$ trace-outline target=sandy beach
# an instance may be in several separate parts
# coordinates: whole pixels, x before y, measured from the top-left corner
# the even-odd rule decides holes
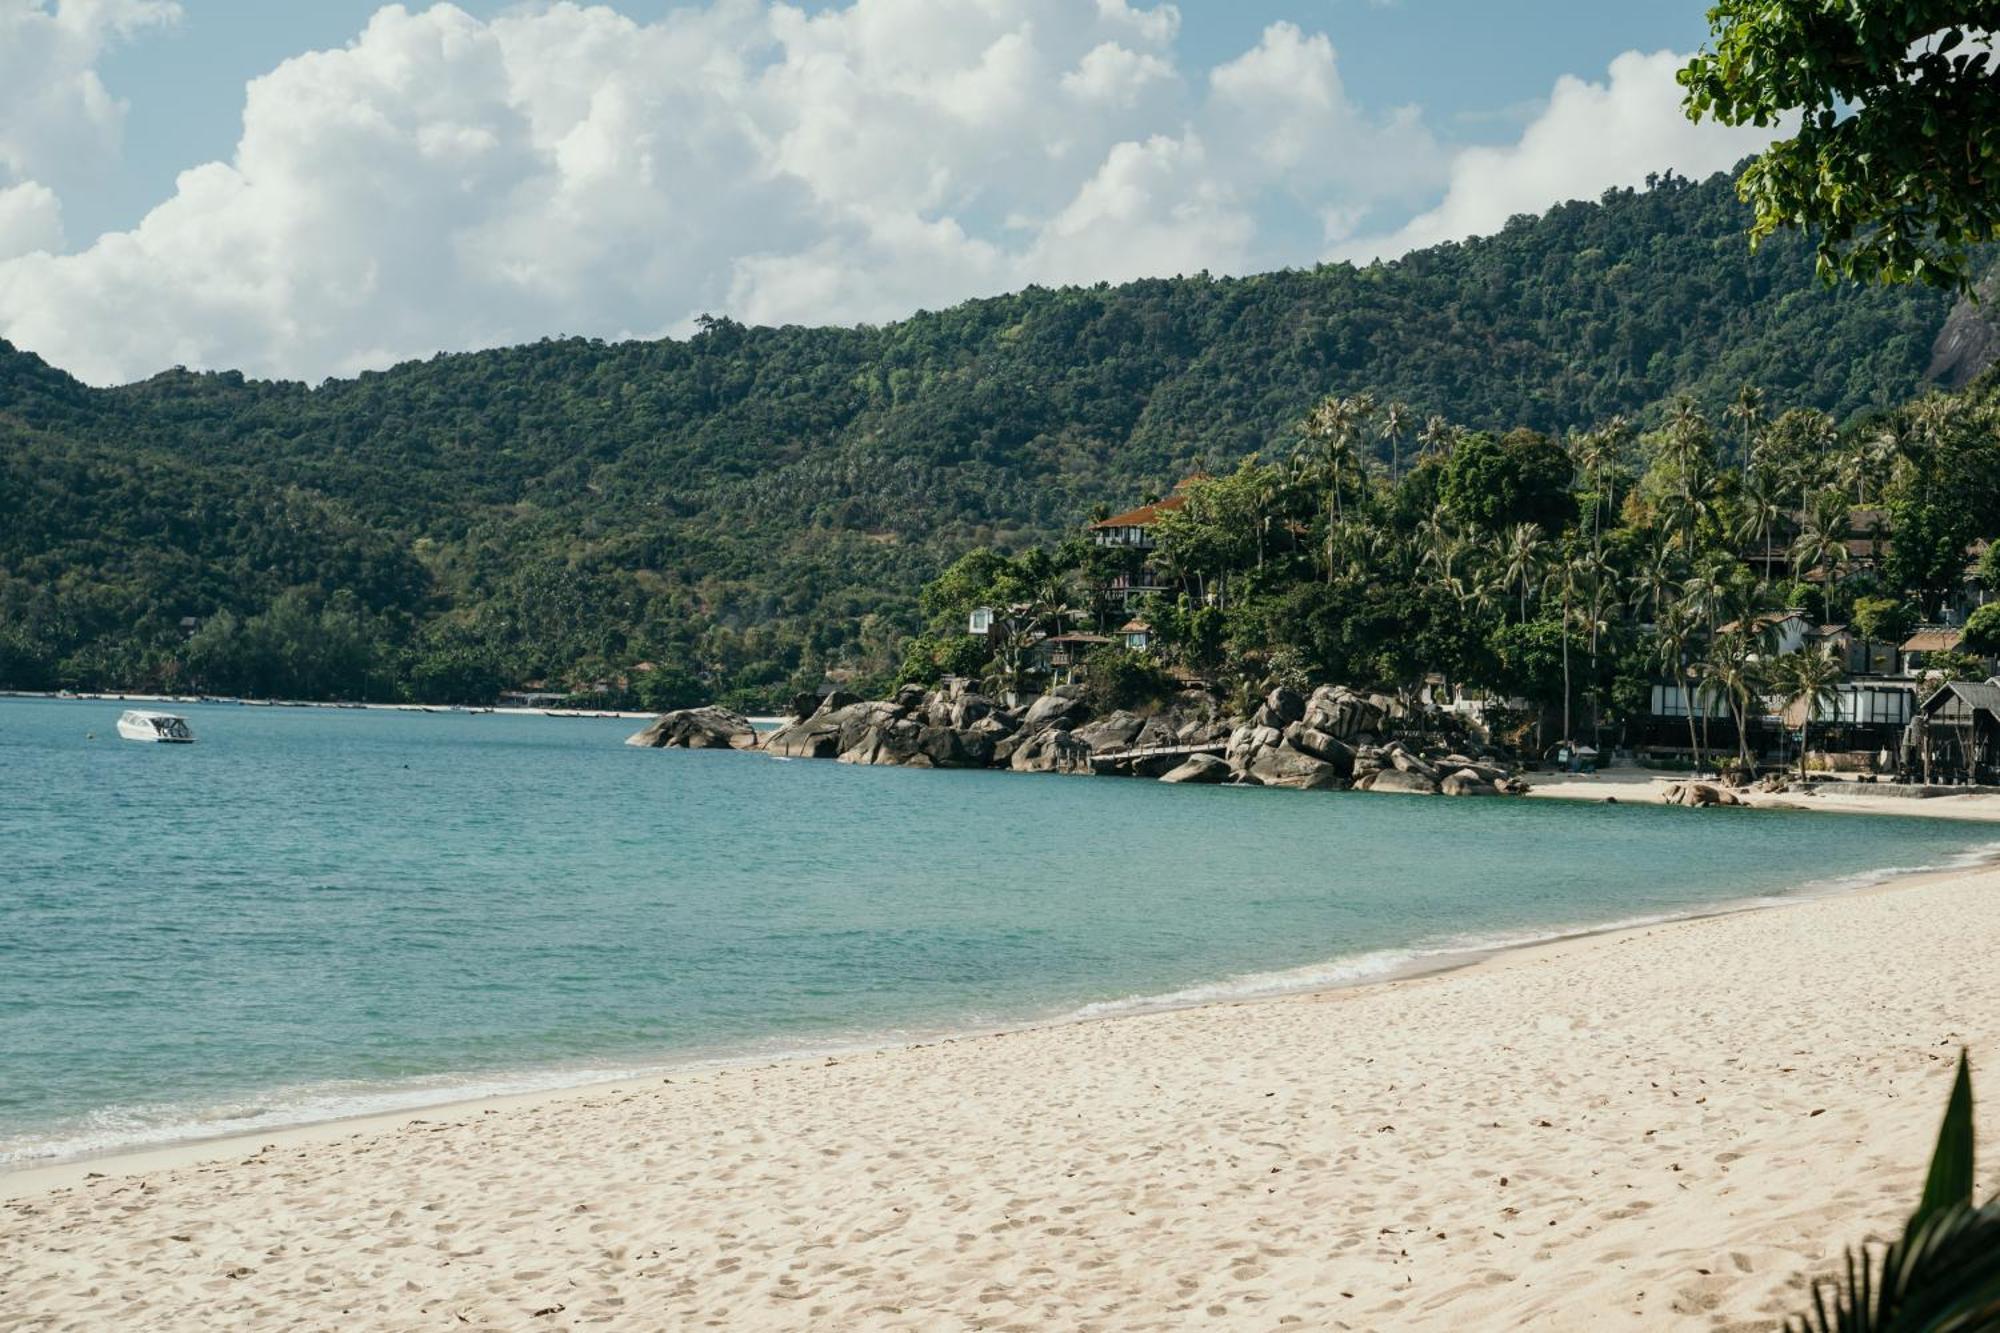
[[[1854,814],[1910,816],[1978,821],[2000,821],[2000,795],[1983,792],[1918,797],[1890,784],[1871,784],[1848,781],[1829,781],[1818,784],[1810,795],[1794,792],[1769,793],[1753,789],[1731,789],[1741,804],[1755,808]],[[1645,804],[1664,804],[1666,787],[1686,777],[1621,766],[1591,774],[1528,774],[1529,797]]]
[[[1915,1199],[1959,1044],[1982,1066],[1981,1139],[1999,1142],[2000,870],[1934,876],[1869,892],[1548,945],[1439,975],[1303,997],[1123,1018],[757,1068],[738,1068],[0,1177],[0,1329],[732,1327],[736,1328],[1771,1328],[1844,1243],[1894,1226]]]

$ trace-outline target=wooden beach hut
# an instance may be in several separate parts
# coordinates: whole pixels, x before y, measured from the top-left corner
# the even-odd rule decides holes
[[[1991,783],[2000,775],[2000,686],[1990,682],[1952,681],[1942,685],[1922,702],[1911,730],[1925,782]]]

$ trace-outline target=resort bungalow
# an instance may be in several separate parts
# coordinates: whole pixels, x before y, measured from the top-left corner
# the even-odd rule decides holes
[[[1804,612],[1798,608],[1760,613],[1754,618],[1753,627],[1758,636],[1767,646],[1768,654],[1776,656],[1785,656],[1801,651],[1814,636],[1815,627],[1809,622]],[[1732,634],[1739,630],[1741,622],[1732,621],[1719,627],[1719,633]]]
[[[967,632],[969,636],[984,638],[991,634],[996,617],[995,608],[986,606],[972,608],[968,616]]]
[[[1928,782],[1982,783],[1994,781],[2000,765],[2000,683],[1955,681],[1944,684],[1923,701],[1905,739],[1906,762]]]
[[[1107,591],[1111,602],[1121,609],[1128,610],[1147,597],[1167,591],[1163,576],[1143,554],[1155,550],[1157,543],[1154,530],[1162,517],[1180,510],[1186,505],[1185,489],[1194,482],[1206,478],[1199,472],[1181,480],[1167,497],[1091,524],[1089,530],[1096,546],[1141,552],[1134,569],[1114,576]]]
[[[1151,626],[1138,618],[1129,621],[1121,627],[1119,634],[1125,648],[1134,652],[1143,652],[1149,647],[1151,639]]]
[[[1900,645],[1903,673],[1910,676],[1924,675],[1931,654],[1964,652],[1962,630],[1945,626],[1926,626],[1919,629]],[[1994,668],[1990,658],[1985,664],[1988,672]]]
[[[1043,638],[1034,645],[1032,660],[1035,668],[1047,674],[1054,683],[1064,683],[1073,679],[1084,658],[1095,649],[1115,642],[1107,636],[1078,632],[1071,632]]]

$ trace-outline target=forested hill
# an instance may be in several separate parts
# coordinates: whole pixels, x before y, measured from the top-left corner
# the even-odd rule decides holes
[[[315,387],[175,370],[123,388],[96,391],[0,342],[0,687],[190,685],[225,691],[474,697],[502,682],[613,677],[643,659],[751,700],[775,697],[833,664],[887,665],[920,581],[968,545],[1040,539],[1082,520],[1093,505],[1156,490],[1196,459],[1218,468],[1251,451],[1288,452],[1295,421],[1321,395],[1366,390],[1471,428],[1564,430],[1624,414],[1645,423],[1683,392],[1717,410],[1745,382],[1763,386],[1773,407],[1818,406],[1845,418],[1918,392],[1949,303],[1933,291],[1820,287],[1806,245],[1783,236],[1750,255],[1730,181],[1722,176],[1562,206],[1484,239],[1422,251],[1394,264],[1021,292],[873,329],[756,328],[716,320],[690,340],[613,344],[577,339],[439,358]]]

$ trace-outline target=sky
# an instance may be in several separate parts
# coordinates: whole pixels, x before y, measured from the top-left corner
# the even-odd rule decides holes
[[[0,335],[95,383],[127,382],[175,365],[317,381],[433,354],[559,336],[678,337],[706,312],[758,323],[876,323],[1023,286],[1370,260],[1497,229],[1509,217],[1672,170],[1699,178],[1759,149],[1770,133],[1686,123],[1671,75],[1703,38],[1705,0],[1182,0],[633,0],[380,5],[363,0],[0,0]]]

